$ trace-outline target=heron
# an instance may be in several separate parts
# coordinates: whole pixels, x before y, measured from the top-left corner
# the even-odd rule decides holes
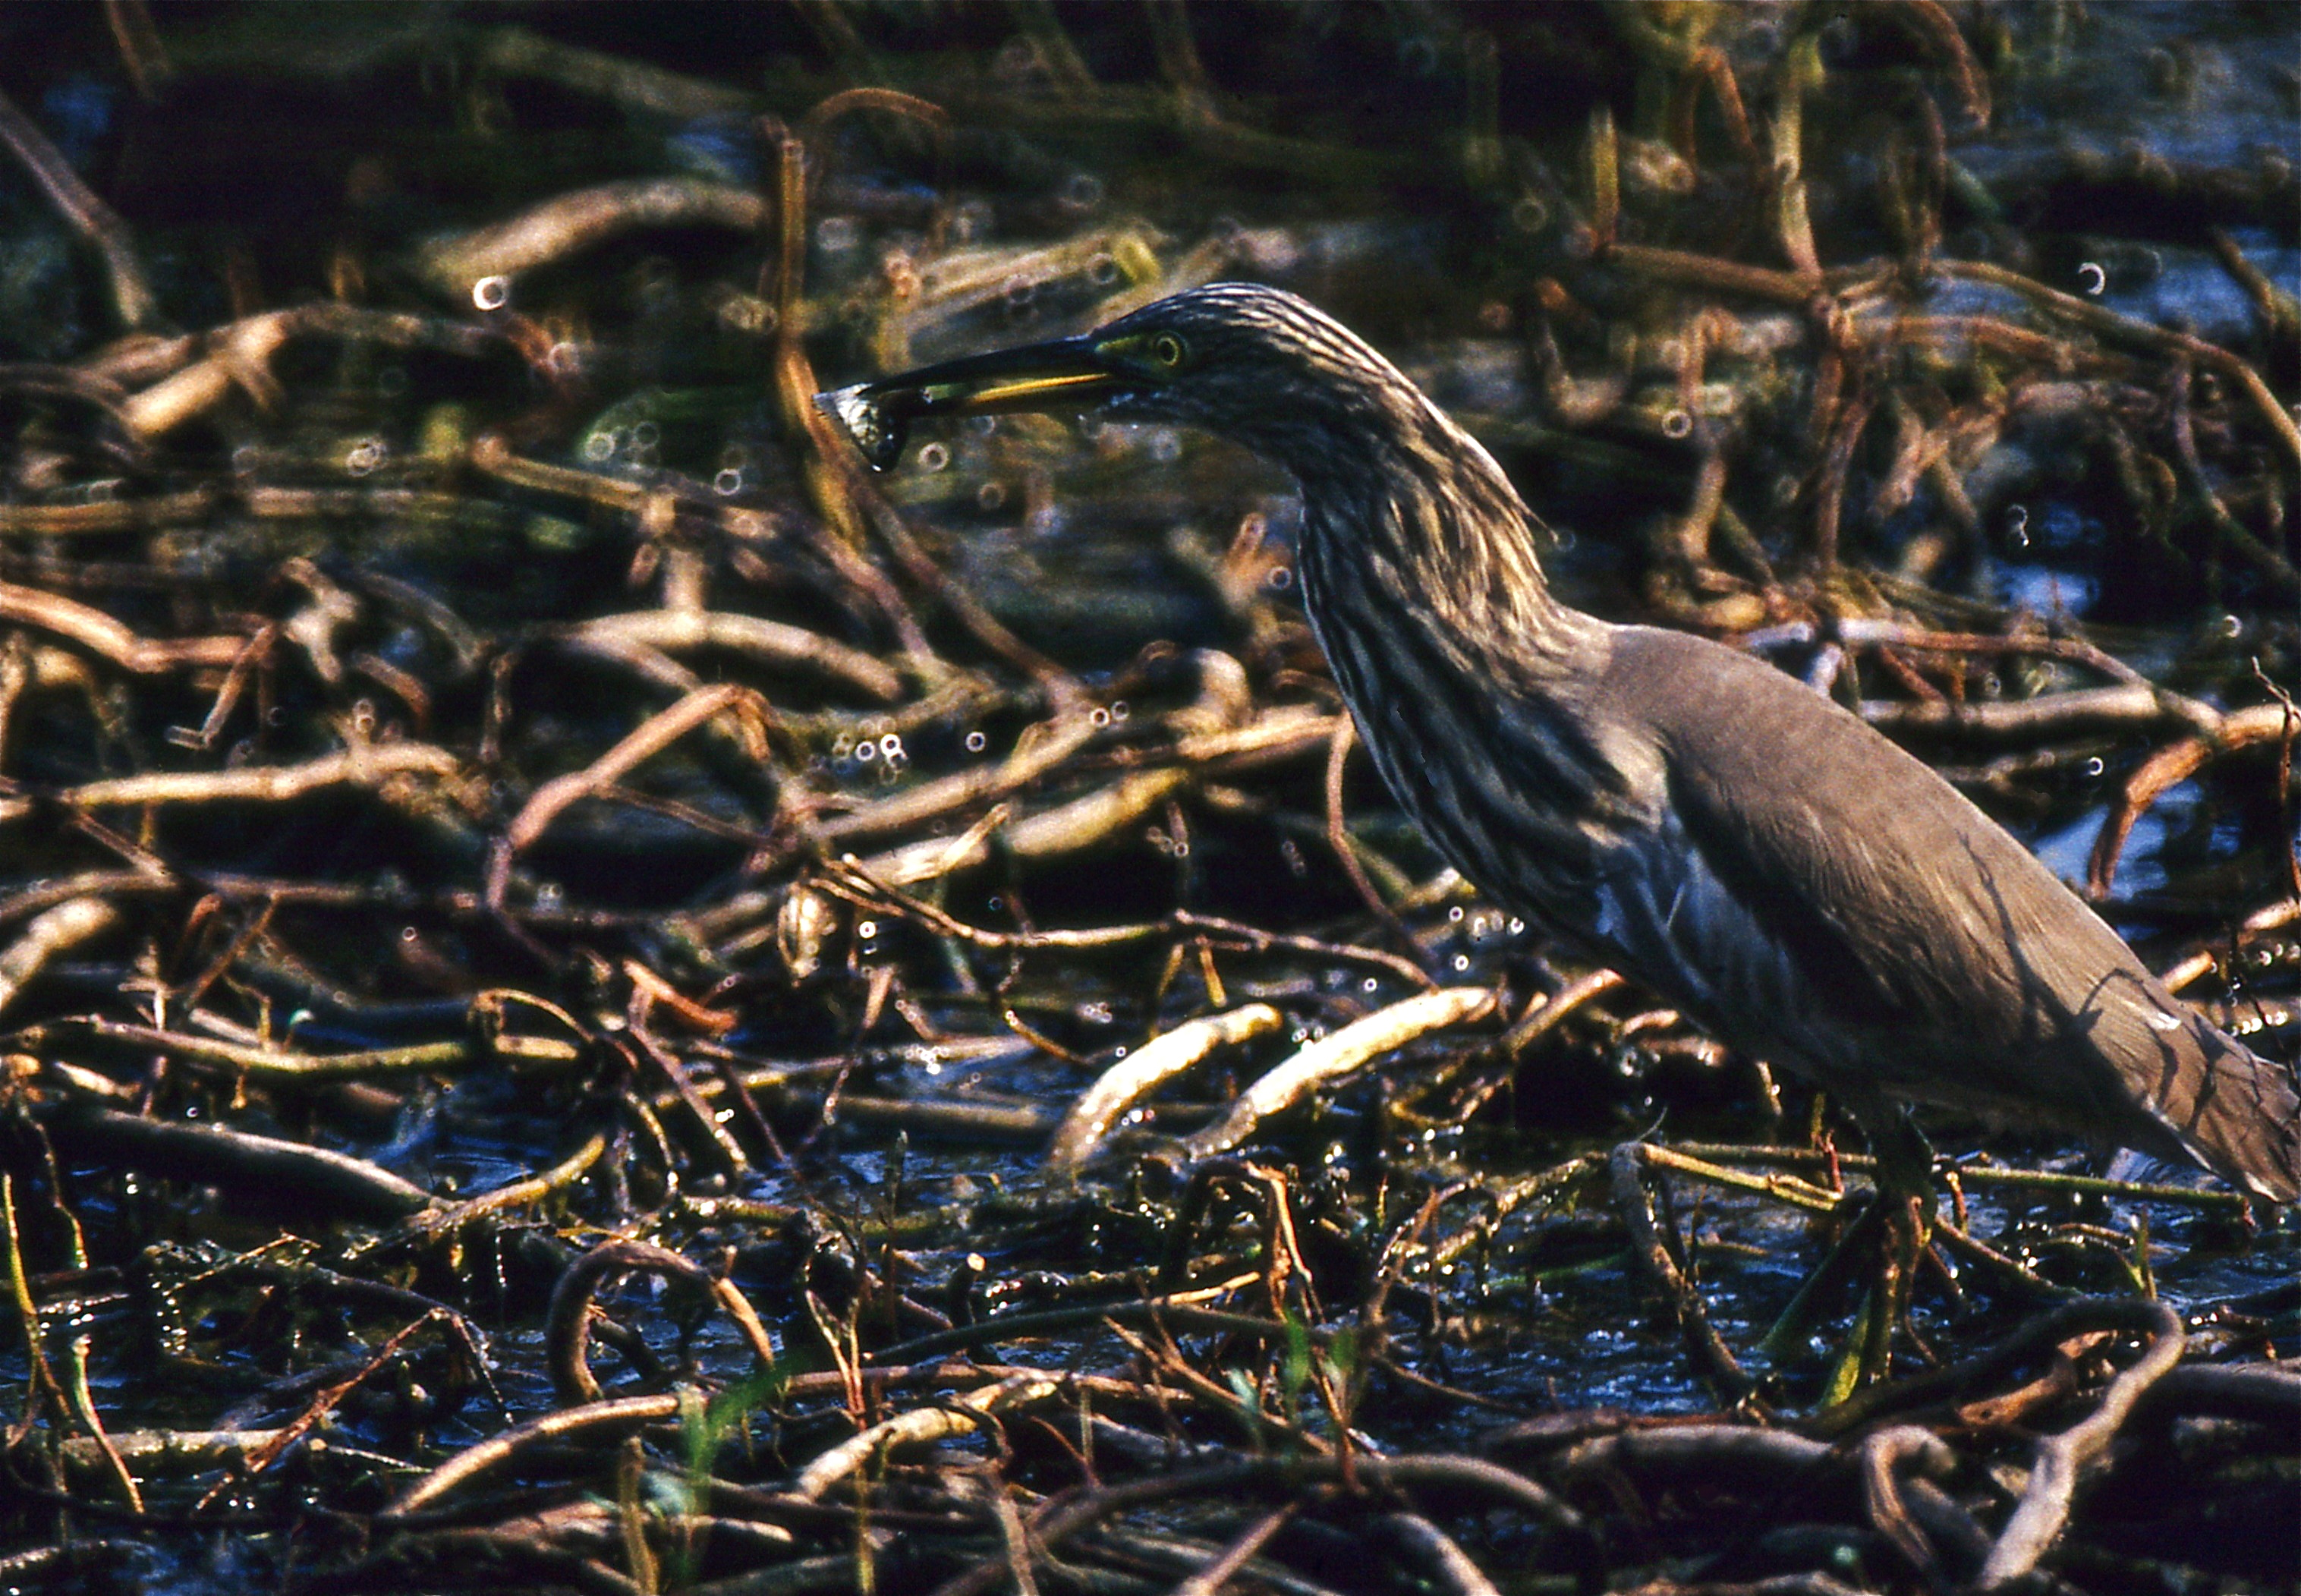
[[[1808,1079],[1849,1109],[1878,1158],[1880,1194],[1929,1194],[1930,1158],[1904,1107],[1934,1104],[2203,1168],[2264,1203],[2301,1196],[2301,1107],[2292,1077],[2180,1002],[2077,893],[1935,771],[1826,696],[1751,655],[1688,632],[1604,621],[1560,600],[1545,580],[1535,520],[1493,456],[1368,343],[1301,297],[1268,286],[1221,282],[1162,298],[1084,335],[943,363],[816,397],[875,469],[894,464],[919,418],[1096,406],[1117,419],[1190,425],[1235,441],[1292,474],[1300,491],[1299,589],[1305,611],[1382,780],[1443,856],[1485,894],[1585,955],[1644,983],[1722,1042]]]

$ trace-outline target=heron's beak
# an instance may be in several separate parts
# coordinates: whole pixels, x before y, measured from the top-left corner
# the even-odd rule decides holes
[[[964,358],[816,396],[815,404],[839,426],[876,470],[887,470],[901,455],[910,422],[916,417],[1050,410],[1092,404],[1126,390],[1129,379],[1106,363],[1092,337],[1080,337]]]

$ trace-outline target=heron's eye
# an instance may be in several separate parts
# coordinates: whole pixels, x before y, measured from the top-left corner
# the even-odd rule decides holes
[[[1184,363],[1187,355],[1186,346],[1180,337],[1172,333],[1160,333],[1153,337],[1149,343],[1149,352],[1153,361],[1161,367],[1169,371],[1178,369]]]

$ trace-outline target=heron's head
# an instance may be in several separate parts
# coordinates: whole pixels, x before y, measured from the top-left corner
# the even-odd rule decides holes
[[[820,395],[816,400],[879,470],[899,459],[912,420],[923,416],[1097,408],[1121,419],[1179,422],[1213,430],[1305,475],[1390,429],[1411,426],[1435,413],[1395,367],[1347,329],[1293,294],[1258,285],[1223,282],[1164,298],[1086,335],[954,361]]]

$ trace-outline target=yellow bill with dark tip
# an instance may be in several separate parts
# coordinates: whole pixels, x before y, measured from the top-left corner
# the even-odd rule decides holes
[[[1123,390],[1128,380],[1105,365],[1092,338],[1076,338],[953,361],[817,395],[815,403],[846,435],[875,470],[887,470],[899,459],[912,420],[921,416],[961,415],[1042,410],[1089,405]]]

